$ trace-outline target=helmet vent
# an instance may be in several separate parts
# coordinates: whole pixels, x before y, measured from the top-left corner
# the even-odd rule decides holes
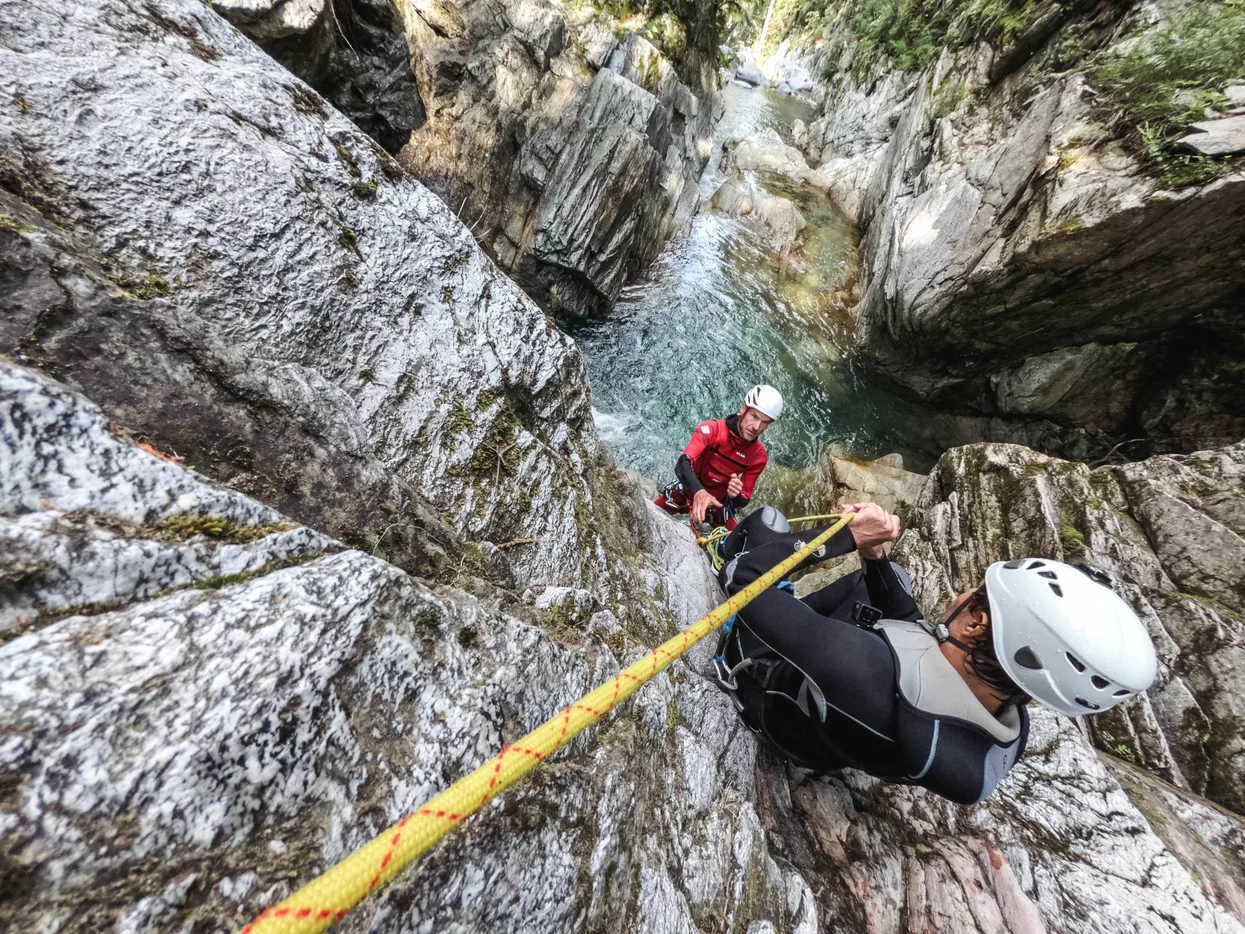
[[[1059,584],[1050,581],[1049,586],[1056,596],[1061,597],[1063,596],[1062,590]]]
[[[1082,698],[1078,697],[1075,699],[1076,703],[1086,708],[1087,709],[1096,711],[1101,709],[1100,705],[1092,703]]]
[[[1029,569],[1035,569],[1045,567],[1045,562],[1039,561],[1034,561],[1029,565]]]
[[[1004,563],[1004,569],[1018,569],[1024,566],[1025,559],[1016,559]]]
[[[1117,697],[1124,697],[1129,696],[1132,692],[1127,689],[1122,689],[1114,692],[1112,696]]]
[[[1066,656],[1071,665],[1079,672],[1085,672],[1086,667],[1082,662],[1070,653],[1065,653]]]
[[[1110,682],[1098,675],[1091,676],[1091,682],[1096,689],[1103,690],[1109,686]]]
[[[1057,580],[1057,574],[1052,571],[1039,571],[1039,576],[1052,580]]]
[[[1026,668],[1033,670],[1042,670],[1043,666],[1040,660],[1028,645],[1019,649],[1013,656],[1016,663]]]

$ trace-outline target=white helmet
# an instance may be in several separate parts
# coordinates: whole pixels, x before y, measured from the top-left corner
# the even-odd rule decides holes
[[[775,420],[779,418],[783,409],[783,398],[777,389],[768,385],[756,385],[750,390],[745,398],[744,405],[754,409]]]
[[[1043,704],[1071,716],[1108,709],[1147,689],[1155,679],[1157,662],[1154,646],[1140,618],[1110,587],[1105,574],[1051,560],[1027,558],[991,564],[985,575],[995,653],[1001,666],[1019,687]]]

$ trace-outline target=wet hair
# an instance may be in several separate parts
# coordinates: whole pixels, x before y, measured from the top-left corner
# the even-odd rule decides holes
[[[966,646],[967,663],[977,677],[1008,705],[1025,706],[1032,698],[1014,682],[1001,665],[995,652],[986,587],[984,583],[970,595],[964,608],[969,611],[979,611],[987,617],[986,629],[982,636]]]

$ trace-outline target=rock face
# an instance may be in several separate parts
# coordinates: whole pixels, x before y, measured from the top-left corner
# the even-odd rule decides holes
[[[965,7],[948,30],[948,50],[922,70],[900,71],[883,56],[872,64],[847,24],[865,5],[849,3],[829,31],[833,40],[810,53],[810,68],[830,74],[822,116],[809,126],[808,152],[822,162],[819,177],[862,227],[859,352],[895,384],[958,413],[1049,420],[1103,439],[1147,437],[1161,450],[1228,444],[1245,435],[1245,384],[1222,346],[1240,347],[1245,327],[1239,288],[1245,249],[1245,177],[1237,171],[1203,186],[1168,191],[1115,141],[1104,137],[1090,64],[1113,57],[1153,21],[1164,21],[1183,5],[1162,3],[1134,8],[1105,3],[1025,5],[1033,27],[1014,39],[970,39],[982,26],[973,7]],[[1235,117],[1208,123],[1205,139],[1222,139]],[[1145,378],[1116,379],[1119,369]]]
[[[809,55],[802,50],[794,48],[790,41],[784,40],[775,51],[765,61],[761,69],[762,76],[779,92],[788,94],[797,93],[811,96],[816,100],[824,92],[818,79],[820,75],[813,70],[815,57]]]
[[[1191,129],[1195,131],[1180,141],[1183,146],[1193,152],[1203,155],[1227,155],[1245,152],[1245,116],[1235,116],[1191,124]]]
[[[564,592],[532,605],[467,573],[460,582],[477,594],[415,580],[385,562],[281,521],[265,507],[114,438],[100,409],[35,373],[0,363],[0,432],[6,451],[0,531],[20,527],[53,552],[69,514],[95,516],[95,543],[121,540],[181,556],[190,584],[150,593],[169,579],[142,571],[115,589],[111,604],[42,624],[0,646],[0,760],[9,779],[0,795],[0,836],[10,927],[19,933],[61,927],[230,931],[564,705],[717,597],[689,535],[645,500],[652,491],[637,479],[622,477],[616,554],[669,589],[662,597],[640,585],[622,616]],[[754,742],[718,689],[681,662],[361,906],[346,924],[375,931],[522,929],[577,931],[616,925],[645,930],[912,932],[934,924],[947,931],[1238,932],[1239,877],[1230,864],[1245,840],[1241,823],[1152,778],[1128,776],[1161,801],[1168,850],[1071,722],[1038,712],[1029,754],[992,800],[975,809],[955,808],[910,787],[888,786],[849,772],[818,782],[785,767]],[[250,532],[282,560],[223,578],[194,563],[211,536],[157,537],[155,518],[191,512]],[[14,571],[5,558],[5,592],[56,594],[96,573],[88,562]],[[933,562],[917,570],[923,591],[938,584]]]
[[[688,532],[656,511],[633,480],[621,500],[628,518],[618,523],[639,585],[621,615],[585,604],[568,616],[539,611],[468,573],[461,581],[483,595],[431,587],[374,558],[286,521],[267,507],[113,437],[99,408],[33,372],[0,363],[0,438],[5,456],[0,495],[0,535],[28,549],[6,550],[0,570],[6,611],[14,598],[46,611],[29,633],[0,646],[0,757],[7,777],[0,807],[6,906],[20,930],[195,927],[223,932],[291,888],[291,880],[339,856],[616,669],[620,655],[644,651],[635,638],[637,624],[663,632],[717,601],[716,585]],[[444,847],[443,857],[408,875],[362,911],[381,930],[407,930],[422,919],[450,918],[462,929],[531,923],[562,931],[620,917],[642,918],[658,908],[728,911],[793,912],[811,930],[814,909],[800,880],[768,858],[756,814],[743,797],[752,770],[749,745],[722,770],[716,767],[740,729],[725,697],[683,668],[625,707],[591,749],[581,741],[526,789],[495,806],[496,817]],[[702,871],[682,891],[670,880],[671,864],[704,858]],[[86,593],[104,599],[65,618],[61,605]],[[679,787],[695,788],[693,809],[667,810]],[[550,798],[560,798],[569,822],[544,822]],[[671,595],[668,605],[642,589],[649,578]],[[663,545],[660,554],[637,552],[634,536]],[[455,852],[470,846],[471,873],[462,875]],[[461,897],[470,878],[492,881],[474,896]],[[107,558],[113,559],[107,594],[97,588]],[[695,839],[737,841],[702,852]],[[657,849],[643,843],[655,826],[663,828]],[[561,645],[532,622],[560,633]]]
[[[191,0],[0,3],[0,134],[2,350],[0,396],[0,894],[7,930],[231,931],[721,599],[690,533],[652,506],[652,484],[611,469],[592,432],[587,384],[575,348],[491,265],[447,209],[348,123],[206,7]],[[928,609],[1016,542],[1066,555],[1069,541],[1124,578],[1163,641],[1163,681],[1097,739],[1169,780],[1104,766],[1077,723],[1038,714],[1029,755],[987,804],[971,810],[848,772],[813,781],[762,749],[703,671],[710,645],[675,666],[358,909],[342,928],[383,932],[513,930],[968,932],[1239,933],[1245,829],[1186,789],[1232,804],[1240,782],[1241,446],[1094,472],[1011,449],[975,448],[946,455],[922,495],[922,520],[900,546]]]
[[[712,129],[720,112],[712,69],[703,68],[693,89],[681,82],[673,66],[648,42],[634,33],[616,40],[614,21],[589,9],[576,13],[540,0],[446,3],[429,0],[404,6],[413,64],[429,119],[399,156],[403,164],[453,206],[487,251],[548,311],[577,315],[600,313],[611,307],[622,287],[654,258],[670,235],[687,227],[698,203],[697,181],[711,150]]]
[[[316,521],[332,536],[410,567],[462,564],[443,529],[477,541],[531,540],[505,551],[521,581],[569,584],[595,578],[597,546],[575,519],[593,512],[590,478],[600,457],[581,360],[572,343],[484,257],[454,215],[362,133],[210,10],[190,0],[145,5],[36,3],[0,19],[0,87],[13,105],[0,112],[0,184],[10,196],[3,207],[3,352],[57,374],[98,401],[118,427],[305,522]]]
[[[795,205],[788,199],[770,194],[741,175],[736,175],[724,182],[714,194],[711,204],[717,210],[732,216],[750,216],[763,224],[768,231],[770,247],[777,252],[786,254],[797,248],[801,241],[803,231],[810,225]]]
[[[759,171],[780,174],[799,181],[812,183],[814,179],[805,159],[799,150],[787,145],[775,130],[768,128],[763,131],[740,140],[728,141],[724,146],[724,171]]]
[[[323,96],[390,153],[395,155],[424,120],[424,111],[412,72],[401,17],[393,0],[221,0],[212,6]],[[318,107],[313,96],[302,103],[313,111]]]

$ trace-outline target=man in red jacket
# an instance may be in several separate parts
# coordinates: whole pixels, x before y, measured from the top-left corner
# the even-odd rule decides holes
[[[733,513],[747,504],[768,458],[767,451],[758,438],[781,414],[783,401],[779,391],[769,385],[756,385],[747,395],[737,415],[706,421],[698,425],[675,467],[677,480],[658,497],[655,504],[673,514],[690,512],[695,521],[733,529],[736,524]]]

